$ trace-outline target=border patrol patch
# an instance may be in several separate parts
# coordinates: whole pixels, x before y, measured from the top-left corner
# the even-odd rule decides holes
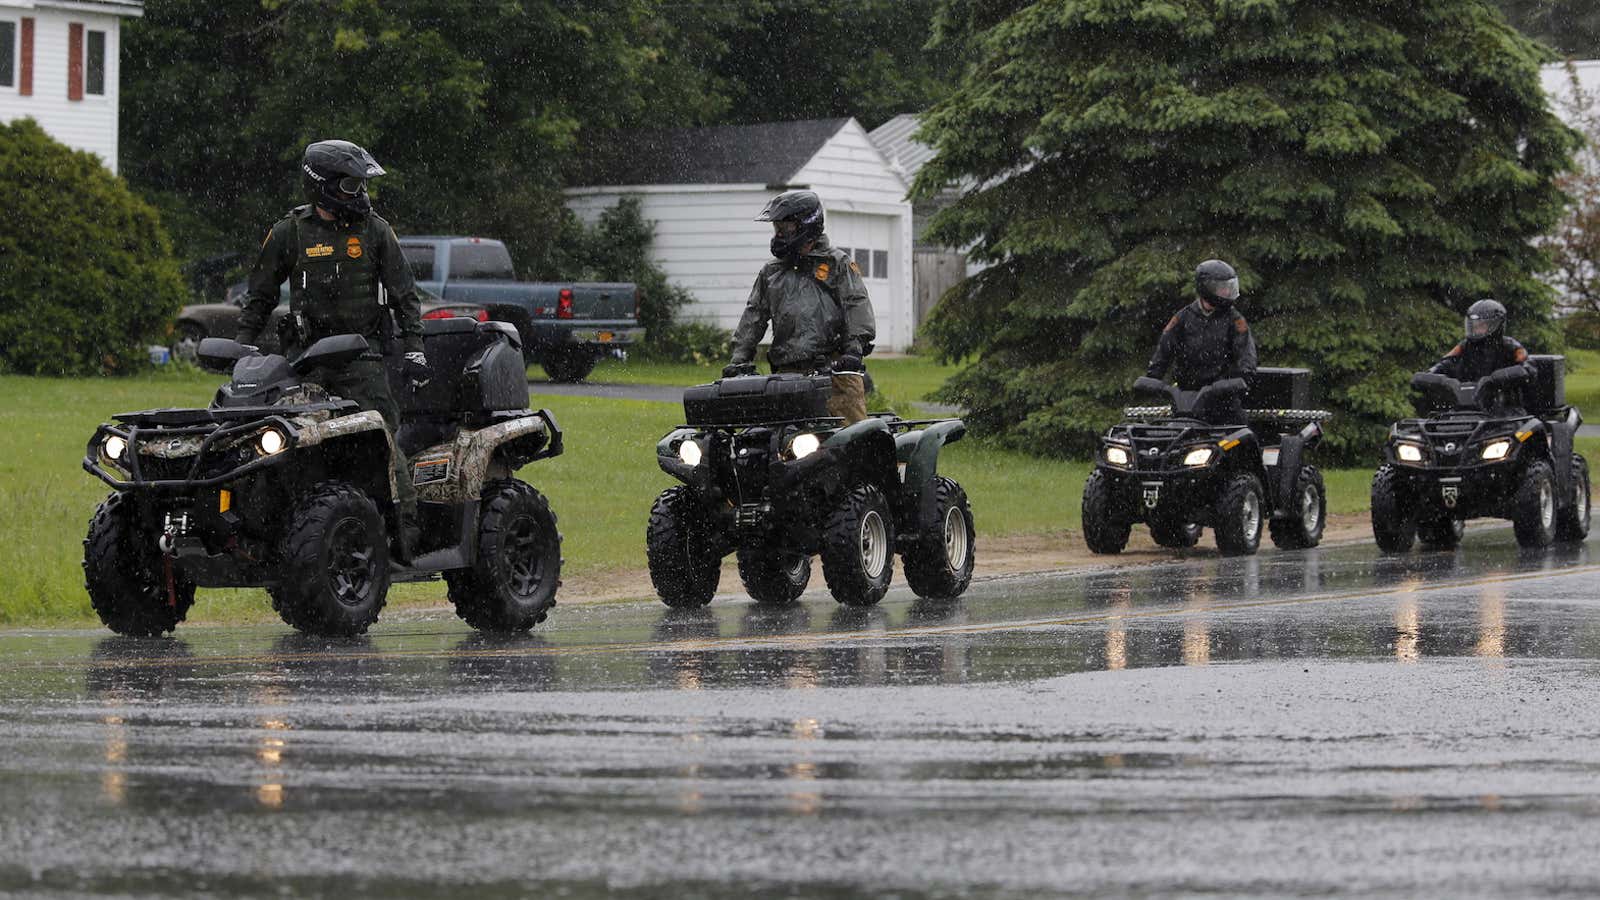
[[[360,258],[363,254],[363,248],[359,237],[352,236],[348,238],[346,251],[348,258],[355,259]]]
[[[332,246],[325,244],[317,244],[306,247],[305,252],[307,257],[317,258],[328,257],[332,255],[334,251]]]
[[[826,262],[818,264],[814,272],[815,278],[820,281],[826,281],[831,271],[830,264]]]

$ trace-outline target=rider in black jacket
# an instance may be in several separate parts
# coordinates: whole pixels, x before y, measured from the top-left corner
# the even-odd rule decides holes
[[[1465,321],[1466,339],[1456,345],[1429,370],[1465,382],[1478,381],[1502,370],[1510,369],[1500,382],[1509,390],[1502,401],[1510,405],[1526,405],[1525,389],[1535,378],[1536,372],[1526,349],[1516,340],[1503,334],[1507,314],[1503,305],[1492,299],[1480,299],[1469,308]]]
[[[1187,391],[1198,390],[1223,379],[1239,378],[1247,381],[1254,376],[1257,364],[1256,348],[1246,320],[1233,306],[1239,295],[1238,276],[1229,264],[1220,260],[1209,260],[1200,264],[1195,271],[1196,300],[1173,316],[1165,327],[1146,371],[1148,378],[1164,379],[1170,369],[1179,389]],[[1242,396],[1236,395],[1207,410],[1207,418],[1220,423],[1243,422]]]

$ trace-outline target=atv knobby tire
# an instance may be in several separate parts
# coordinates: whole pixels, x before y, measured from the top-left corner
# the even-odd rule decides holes
[[[1392,465],[1386,464],[1379,467],[1374,476],[1370,494],[1370,512],[1373,534],[1379,549],[1386,553],[1403,553],[1410,549],[1416,537],[1417,522],[1401,477]]]
[[[1114,490],[1111,479],[1098,469],[1090,473],[1085,484],[1081,509],[1081,521],[1086,545],[1093,554],[1118,554],[1125,548],[1131,532],[1131,523],[1116,517]]]
[[[1217,504],[1214,529],[1218,548],[1223,555],[1252,555],[1259,549],[1265,517],[1264,497],[1260,480],[1254,474],[1242,473],[1230,477]]]
[[[560,585],[561,541],[556,519],[547,501],[536,489],[516,479],[490,481],[483,489],[475,565],[469,568],[443,572],[449,597],[458,615],[476,630],[496,632],[522,632],[543,621],[556,602],[556,592]]]
[[[542,355],[541,365],[551,382],[564,383],[579,382],[588,376],[597,365],[598,358],[594,353],[582,348],[546,350]]]
[[[811,577],[811,559],[809,555],[782,551],[767,547],[740,547],[737,551],[738,571],[746,591],[756,602],[766,604],[786,604],[795,601],[804,590]]]
[[[1289,497],[1289,504],[1280,516],[1269,520],[1269,530],[1274,545],[1280,549],[1307,549],[1318,545],[1326,527],[1326,493],[1323,476],[1317,466],[1307,465],[1301,468]]]
[[[174,571],[172,597],[167,593],[163,560],[157,544],[158,535],[139,532],[135,500],[127,494],[114,493],[99,505],[90,523],[84,543],[83,567],[86,589],[95,612],[109,629],[120,635],[146,637],[173,631],[193,604],[196,586]]]
[[[969,502],[962,487],[955,481],[944,476],[937,476],[928,489],[935,490],[935,516],[936,528],[920,536],[917,542],[903,552],[902,559],[907,583],[918,597],[933,600],[945,600],[960,597],[970,584],[975,564],[975,527]]]
[[[292,511],[279,551],[281,581],[269,589],[274,608],[285,622],[304,633],[332,636],[362,635],[378,617],[386,601],[389,584],[389,553],[384,521],[376,505],[367,495],[347,483],[331,481],[317,484],[300,498]]]
[[[647,561],[652,583],[659,597],[668,607],[687,608],[703,606],[711,600],[719,583],[722,553],[715,538],[710,513],[687,486],[675,486],[659,495],[652,508],[647,528]]]
[[[1571,462],[1572,469],[1571,480],[1573,487],[1573,495],[1569,503],[1557,516],[1556,539],[1565,542],[1581,542],[1587,537],[1590,527],[1590,480],[1586,458],[1574,451]]]
[[[894,518],[887,499],[875,484],[858,484],[841,497],[828,516],[823,530],[821,556],[825,580],[837,602],[853,606],[869,606],[878,602],[886,593],[892,577],[895,548]]]
[[[1432,550],[1452,550],[1459,546],[1464,534],[1465,522],[1450,515],[1436,514],[1426,517],[1420,517],[1416,524],[1416,536],[1424,548]]]
[[[1534,460],[1525,466],[1518,482],[1512,504],[1512,520],[1517,543],[1524,548],[1547,547],[1555,538],[1556,511],[1555,483],[1549,464],[1543,460]]]

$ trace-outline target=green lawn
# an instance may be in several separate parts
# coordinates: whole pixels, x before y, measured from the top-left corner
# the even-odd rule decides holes
[[[924,400],[949,377],[958,371],[957,367],[940,365],[928,356],[900,356],[883,358],[873,357],[867,361],[877,389],[886,402],[898,409]],[[720,377],[722,365],[700,366],[688,364],[645,362],[634,360],[623,362],[608,359],[602,361],[588,379],[593,382],[675,385],[690,385],[706,383]],[[545,377],[541,369],[532,366],[530,373],[535,379]]]
[[[0,594],[0,625],[92,622],[80,575],[81,542],[88,520],[107,489],[80,468],[85,444],[96,426],[115,412],[155,407],[205,405],[216,387],[217,376],[185,371],[115,379],[46,379],[0,376],[0,566],[5,588]],[[677,404],[545,396],[565,432],[566,455],[522,469],[520,476],[549,496],[561,522],[567,580],[602,577],[607,569],[644,567],[644,525],[653,496],[673,482],[655,466],[653,448],[659,437],[682,418]],[[1052,533],[1077,528],[1086,463],[1041,459],[964,440],[947,448],[940,469],[963,483],[971,499],[979,532],[985,536]],[[271,618],[263,593],[252,590],[203,590],[193,618],[216,622]],[[923,358],[874,362],[891,396],[921,395],[934,388],[944,373]],[[1326,472],[1332,512],[1357,513],[1366,510],[1370,467]],[[444,602],[441,584],[398,586],[392,596],[395,604]],[[624,378],[665,380],[673,368],[629,365]],[[1600,458],[1600,439],[1582,439],[1579,447],[1592,458]],[[679,383],[706,380],[708,370],[680,369],[693,375]],[[620,381],[616,372],[596,377]]]
[[[1568,364],[1566,379],[1566,398],[1568,403],[1578,407],[1588,421],[1600,423],[1600,352],[1583,350],[1570,350],[1566,353]]]

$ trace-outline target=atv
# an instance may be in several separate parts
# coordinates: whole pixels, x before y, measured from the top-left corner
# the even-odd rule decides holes
[[[1590,476],[1585,458],[1574,450],[1574,440],[1582,418],[1577,409],[1565,403],[1563,356],[1531,356],[1536,376],[1525,386],[1521,367],[1504,368],[1477,382],[1465,383],[1436,373],[1417,373],[1412,380],[1417,417],[1393,423],[1385,448],[1385,462],[1374,474],[1371,490],[1371,521],[1378,548],[1389,553],[1406,552],[1418,538],[1426,548],[1449,549],[1460,543],[1467,518],[1492,517],[1511,519],[1517,543],[1524,547],[1543,547],[1555,541],[1581,541],[1588,535],[1590,515]]]
[[[907,420],[881,413],[849,426],[826,413],[831,381],[826,374],[750,374],[691,388],[684,395],[686,424],[671,431],[656,445],[659,466],[684,484],[664,490],[652,507],[647,532],[647,559],[652,582],[662,601],[670,607],[699,607],[709,602],[718,587],[722,557],[734,551],[745,590],[760,604],[786,604],[798,598],[810,579],[813,555],[820,555],[825,582],[838,602],[860,607],[878,603],[890,584],[895,552],[900,553],[909,585],[919,597],[954,598],[966,591],[973,574],[975,538],[971,508],[959,483],[936,472],[940,448],[963,437],[967,429],[960,419]]]
[[[531,411],[518,335],[504,323],[447,318],[424,321],[424,350],[436,369],[432,380],[416,390],[401,389],[398,365],[387,372],[403,418],[392,441],[379,414],[332,395],[304,377],[320,367],[338,367],[370,353],[367,340],[357,334],[325,337],[291,360],[225,339],[208,337],[197,348],[203,366],[233,374],[206,409],[154,409],[117,415],[90,439],[82,466],[115,490],[95,511],[84,545],[86,587],[94,609],[112,632],[143,636],[172,631],[186,616],[198,587],[265,587],[283,621],[305,633],[359,635],[378,618],[391,583],[443,577],[456,612],[476,629],[522,631],[543,620],[555,600],[561,561],[556,521],[544,496],[512,475],[521,466],[562,453],[562,432],[548,410]],[[391,456],[397,447],[407,455],[418,498],[419,541],[413,548],[399,545]]]
[[[1250,387],[1241,379],[1225,379],[1196,391],[1184,391],[1148,376],[1134,382],[1135,393],[1167,399],[1167,406],[1127,407],[1124,422],[1110,429],[1101,441],[1095,467],[1086,482],[1082,502],[1082,525],[1089,550],[1100,555],[1122,552],[1135,523],[1146,522],[1157,544],[1175,549],[1195,546],[1207,525],[1213,528],[1218,549],[1225,555],[1248,555],[1258,551],[1264,522],[1277,546],[1286,549],[1310,548],[1319,544],[1326,522],[1326,496],[1322,474],[1306,457],[1320,441],[1328,412],[1303,408],[1310,402],[1308,370],[1262,368]],[[1210,410],[1234,408],[1244,393],[1261,408],[1246,410],[1237,424],[1215,425]]]

